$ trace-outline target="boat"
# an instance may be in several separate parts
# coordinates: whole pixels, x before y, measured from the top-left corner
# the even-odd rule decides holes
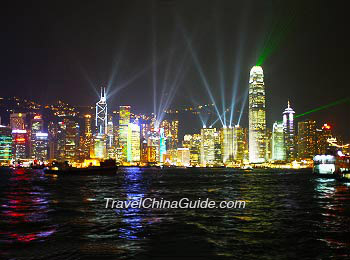
[[[333,154],[315,155],[313,159],[314,163],[313,172],[314,173],[321,177],[335,178],[343,180],[348,178],[350,181],[350,174],[348,173],[350,170],[350,157],[349,155],[345,155],[340,152],[339,152],[335,154]]]
[[[106,161],[100,163],[100,166],[90,166],[82,168],[73,167],[68,164],[67,162],[61,163],[54,162],[51,166],[44,169],[44,173],[47,174],[55,174],[74,175],[105,174],[114,174],[118,171],[118,166],[116,166],[115,160],[104,160]]]

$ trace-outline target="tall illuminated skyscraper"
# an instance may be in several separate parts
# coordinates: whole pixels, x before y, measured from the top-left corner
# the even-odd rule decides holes
[[[190,145],[190,157],[191,165],[197,166],[198,164],[199,166],[200,160],[201,143],[201,134],[193,134]]]
[[[266,112],[265,103],[265,91],[263,69],[259,66],[255,66],[250,70],[249,89],[249,159],[250,163],[261,163],[265,162],[266,148],[266,144],[265,140],[266,136],[266,120],[265,116]]]
[[[44,129],[44,122],[42,118],[42,116],[37,114],[31,119],[30,124],[30,157],[33,158],[39,159],[39,158],[35,156],[39,156],[34,154],[36,149],[35,144],[36,146],[36,137],[37,139],[36,133],[42,133]],[[39,139],[44,139],[44,137],[39,135]],[[40,144],[42,143],[40,142],[39,142]],[[43,154],[41,153],[40,153],[41,155]]]
[[[205,167],[205,166],[214,165],[215,161],[215,137],[216,129],[214,128],[202,128],[201,131],[201,137],[200,158],[200,164]]]
[[[48,156],[48,133],[37,132],[36,134],[35,132],[35,137],[33,145],[34,149],[33,150],[33,158],[40,161],[44,161],[47,160]]]
[[[283,113],[283,120],[284,138],[286,157],[287,162],[290,162],[296,159],[296,151],[295,138],[294,117],[294,110],[290,107],[290,103],[288,100],[288,105],[284,112]]]
[[[93,139],[92,132],[92,123],[91,125],[92,116],[89,114],[85,114],[84,117],[84,131],[82,147],[83,158],[85,159],[90,158],[90,153],[92,150]]]
[[[245,158],[245,147],[247,146],[245,138],[246,133],[245,129],[244,129],[238,125],[237,124],[234,128],[234,159],[236,163],[238,163],[242,164]]]
[[[14,160],[19,160],[28,158],[27,157],[28,135],[27,130],[21,129],[15,129],[13,130],[12,131],[12,141],[13,139],[12,146],[12,152]]]
[[[275,161],[283,161],[287,158],[286,157],[284,142],[284,130],[283,123],[276,122],[273,124],[272,135],[272,160]]]
[[[234,159],[234,153],[235,149],[234,142],[234,128],[230,127],[231,128],[226,127],[224,128],[222,128],[220,132],[221,141],[222,157],[222,162],[225,164],[233,163]]]
[[[96,104],[96,122],[97,134],[106,134],[107,132],[107,108],[106,97],[105,88],[103,87],[101,87],[101,95],[100,99]]]
[[[130,162],[140,162],[140,153],[141,155],[140,148],[140,127],[138,124],[134,123],[129,123],[128,126],[127,145],[127,161]]]
[[[127,161],[127,148],[128,130],[128,126],[130,122],[130,106],[120,106],[119,115],[119,131],[118,135],[119,139],[119,146],[122,150],[120,161],[125,162]]]

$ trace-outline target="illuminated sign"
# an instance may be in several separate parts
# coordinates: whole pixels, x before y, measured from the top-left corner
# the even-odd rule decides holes
[[[43,133],[39,132],[35,134],[37,135],[35,136],[40,137],[48,137],[48,133]]]
[[[325,123],[322,127],[322,129],[329,130],[331,129],[331,126],[330,125],[326,123],[326,125]]]
[[[18,129],[14,129],[13,131],[12,129],[12,134],[24,134],[28,132],[26,130]]]

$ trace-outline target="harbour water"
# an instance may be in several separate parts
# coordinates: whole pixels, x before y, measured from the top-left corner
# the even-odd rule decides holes
[[[30,173],[20,170],[11,173],[3,171],[0,175],[0,259],[257,259],[322,259],[337,258],[350,259],[350,185],[331,179],[319,179],[312,175],[311,171],[237,171],[230,169],[173,169],[165,170],[153,169],[123,168],[115,175],[64,176],[45,175],[40,170]],[[117,209],[105,208],[105,201],[107,197],[123,200],[137,200],[141,198],[153,198],[171,200],[207,198],[217,201],[230,200],[246,200],[245,209],[153,209],[149,208],[125,209]]]

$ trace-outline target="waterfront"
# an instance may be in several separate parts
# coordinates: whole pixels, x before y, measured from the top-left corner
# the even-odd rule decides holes
[[[69,176],[44,176],[41,171],[29,174],[20,171],[10,174],[1,171],[0,186],[0,258],[9,259],[203,259],[280,259],[291,258],[326,259],[333,257],[346,259],[350,257],[350,186],[332,179],[319,179],[314,177],[311,172],[283,171],[237,171],[230,169],[175,169],[163,170],[131,168],[119,169],[117,175]],[[169,200],[208,198],[216,201],[236,199],[245,200],[247,204],[245,209],[128,209],[124,210],[105,208],[105,197],[111,197],[122,200],[137,200],[141,198],[163,198]]]

